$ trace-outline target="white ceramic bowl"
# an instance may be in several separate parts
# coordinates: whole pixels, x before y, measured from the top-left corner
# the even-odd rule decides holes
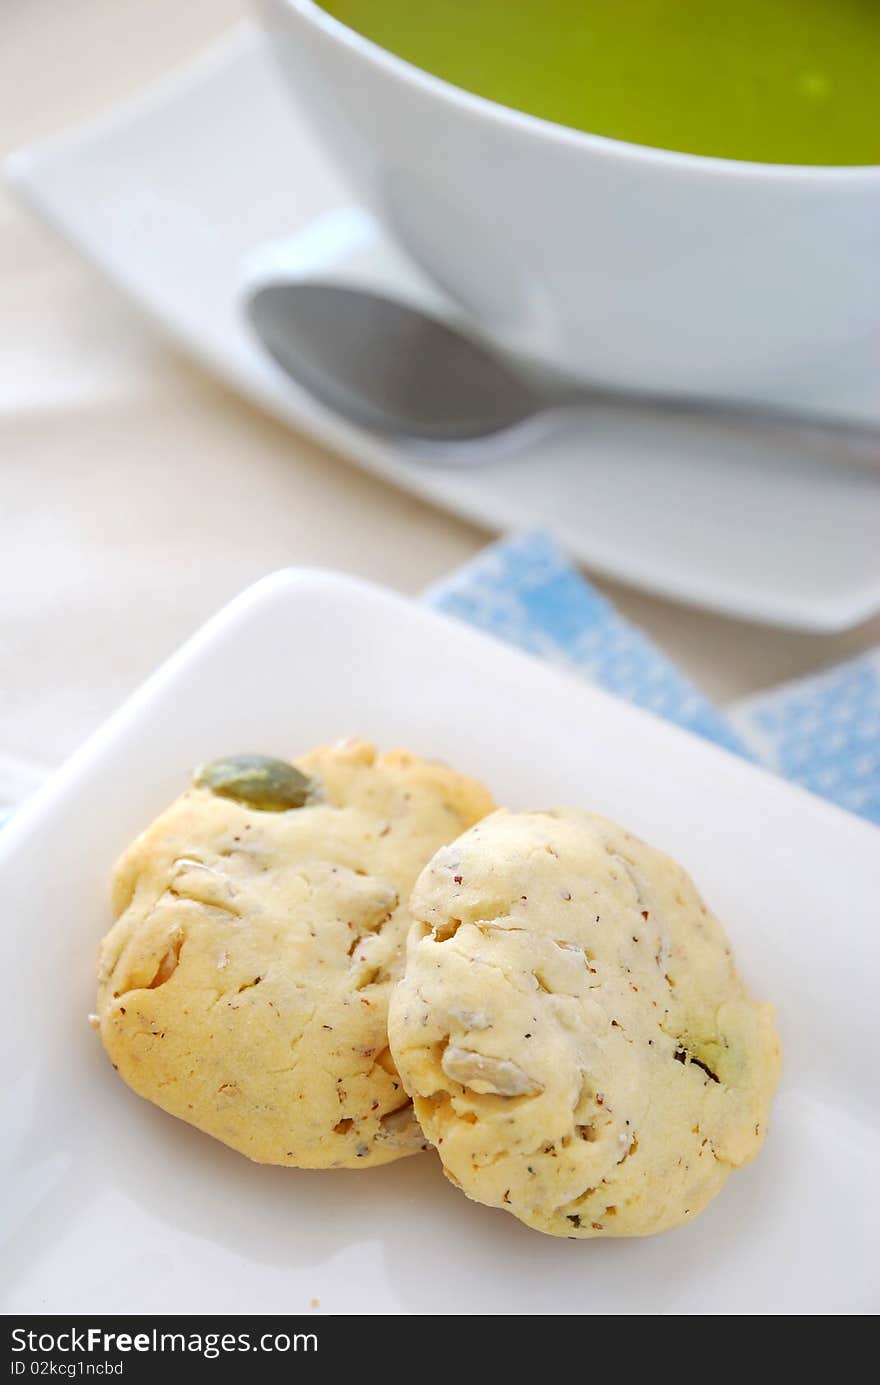
[[[761,165],[657,150],[581,133],[495,104],[432,77],[346,28],[309,0],[261,0],[283,69],[315,127],[364,197],[418,262],[470,313],[481,331],[507,349],[557,371],[611,387],[761,401],[858,418],[868,412],[880,362],[880,169]]]

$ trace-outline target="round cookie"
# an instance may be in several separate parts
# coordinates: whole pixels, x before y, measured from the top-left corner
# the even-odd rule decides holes
[[[389,1018],[390,1048],[423,1130],[438,1150],[448,1178],[476,1201],[511,1212],[530,1227],[558,1236],[645,1235],[691,1219],[716,1195],[731,1170],[750,1161],[762,1144],[781,1062],[771,1006],[754,1002],[737,974],[726,937],[684,871],[674,861],[605,819],[580,811],[519,813],[496,812],[436,854],[417,882],[410,904],[413,919],[405,975],[393,994]]]
[[[437,850],[495,806],[482,786],[446,767],[400,751],[380,755],[366,742],[347,741],[313,751],[297,762],[301,771],[253,756],[215,763],[197,774],[195,783],[130,846],[116,867],[113,898],[117,920],[100,947],[97,1024],[106,1050],[125,1082],[141,1095],[261,1163],[309,1167],[368,1166],[390,1161],[426,1146],[388,1050],[386,1006],[403,963],[408,897],[418,873]]]

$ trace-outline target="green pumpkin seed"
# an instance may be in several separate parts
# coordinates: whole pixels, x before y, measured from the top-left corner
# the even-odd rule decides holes
[[[194,786],[207,789],[216,795],[237,801],[262,811],[279,812],[302,807],[314,793],[314,783],[295,766],[275,758],[259,755],[237,755],[217,759],[197,767],[192,778]]]

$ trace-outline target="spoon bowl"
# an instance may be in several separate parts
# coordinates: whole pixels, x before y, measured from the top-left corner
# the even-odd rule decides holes
[[[247,311],[255,331],[270,354],[295,380],[332,409],[356,424],[384,434],[434,442],[457,442],[486,437],[514,426],[543,410],[546,404],[498,355],[450,325],[410,305],[362,289],[328,283],[300,281],[265,285],[248,298]]]

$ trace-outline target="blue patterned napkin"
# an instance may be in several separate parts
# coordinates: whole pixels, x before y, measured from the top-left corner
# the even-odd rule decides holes
[[[640,630],[630,624],[577,572],[553,538],[541,532],[515,536],[490,547],[469,564],[424,594],[430,605],[577,674],[630,701],[773,770],[853,812],[880,823],[880,648],[824,673],[747,698],[722,711],[716,708]]]

